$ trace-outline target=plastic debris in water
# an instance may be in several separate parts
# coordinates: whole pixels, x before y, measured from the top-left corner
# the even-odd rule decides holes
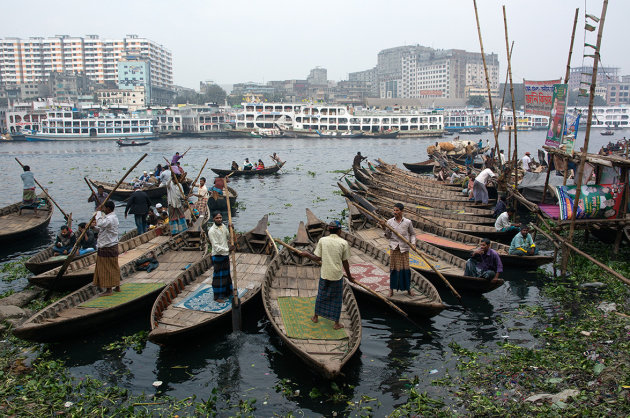
[[[161,381],[154,381],[152,385],[157,388],[158,387],[159,387],[164,383]]]

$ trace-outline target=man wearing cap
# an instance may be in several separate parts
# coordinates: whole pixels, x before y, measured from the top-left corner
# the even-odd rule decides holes
[[[143,185],[149,182],[150,176],[149,176],[147,171],[143,171],[143,175],[139,178],[139,182]]]
[[[146,192],[142,191],[139,183],[134,186],[134,191],[127,202],[125,210],[125,219],[128,213],[134,214],[134,218],[137,228],[138,236],[148,230],[147,217],[152,204]]]
[[[527,172],[531,171],[530,165],[531,161],[530,152],[526,152],[522,159],[522,166],[523,170]]]
[[[410,248],[404,240],[402,240],[389,229],[386,224],[415,246],[416,240],[416,235],[411,221],[403,216],[404,205],[401,203],[395,203],[393,212],[394,216],[387,221],[380,221],[381,227],[385,230],[384,235],[389,239],[390,265],[390,289],[389,296],[392,297],[394,290],[407,291],[410,296],[414,295],[411,289],[411,273],[409,263],[409,254]]]
[[[320,277],[315,305],[314,316],[310,319],[316,324],[320,315],[334,321],[333,329],[339,329],[344,327],[339,321],[343,302],[343,274],[344,270],[349,281],[354,282],[348,261],[350,257],[350,246],[347,241],[342,238],[338,235],[341,229],[341,223],[338,221],[333,221],[328,226],[331,235],[321,238],[318,242],[314,254],[303,251],[299,255],[321,263]]]

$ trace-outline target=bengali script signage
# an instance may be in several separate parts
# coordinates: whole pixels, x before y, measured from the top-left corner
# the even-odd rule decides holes
[[[568,84],[555,84],[553,87],[553,94],[552,105],[545,145],[555,148],[557,148],[561,145],[564,129],[564,122],[566,107],[568,96]]]
[[[599,219],[606,218],[611,219],[616,218],[619,211],[625,185],[623,182],[616,184],[595,184],[582,186],[577,208],[576,219]],[[576,186],[556,186],[555,191],[559,201],[560,212],[559,216],[561,220],[567,220],[571,219],[573,206],[576,190]]]
[[[552,107],[552,98],[554,85],[558,84],[562,81],[559,78],[558,80],[542,81],[533,81],[523,80],[525,100],[525,113],[546,116],[548,116]]]

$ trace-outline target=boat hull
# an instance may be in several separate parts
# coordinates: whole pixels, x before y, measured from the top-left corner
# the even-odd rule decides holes
[[[274,166],[259,170],[227,170],[221,169],[211,168],[212,171],[218,175],[224,177],[229,175],[231,177],[240,177],[265,175],[269,175],[277,173],[280,169],[284,166],[285,162],[283,162]]]

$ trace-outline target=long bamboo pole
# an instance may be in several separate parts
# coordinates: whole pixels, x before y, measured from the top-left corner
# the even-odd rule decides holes
[[[496,124],[495,120],[493,104],[492,103],[491,86],[488,73],[487,65],[485,57],[481,32],[480,28],[479,17],[477,7],[476,0],[473,0],[473,3],[475,14],[478,34],[483,65],[486,83],[492,124],[495,141],[495,148],[496,156],[500,155],[499,154],[498,131],[499,128]]]
[[[64,212],[63,210],[57,203],[50,195],[44,187],[34,178],[35,183],[36,183],[45,194],[54,204],[59,210],[67,221],[68,217],[69,219],[69,215]],[[24,166],[16,156],[15,159],[20,165],[23,169]]]
[[[180,182],[179,181],[176,173],[173,171],[172,166],[165,157],[163,157],[167,164],[171,173],[172,178],[179,189],[181,194],[185,201],[186,205],[188,208],[190,212],[193,223],[196,219],[196,217],[193,212],[188,201],[187,196],[184,192]]]
[[[500,134],[500,129],[502,122],[503,109],[505,100],[506,86],[507,88],[509,74],[507,70],[506,71],[506,75],[503,92],[502,93],[502,99],[499,114],[498,124],[499,128],[499,132]],[[513,50],[514,45],[514,41],[512,41],[509,54],[511,58]],[[499,165],[502,166],[500,156],[498,156]],[[508,152],[508,157],[509,155],[509,150]]]
[[[594,59],[593,70],[590,88],[587,123],[584,142],[584,146],[582,148],[576,181],[576,191],[573,203],[572,210],[571,219],[575,220],[583,179],[584,170],[590,137],[590,132],[592,123],[594,99],[596,87],[598,66],[600,58],[600,51],[602,38],[608,2],[608,0],[604,0],[603,3],[599,24],[596,47],[594,53]],[[571,222],[568,237],[568,244],[572,243],[575,229],[575,222]],[[566,267],[568,263],[568,257],[563,256],[561,271],[562,276],[566,273]]]
[[[240,331],[242,327],[241,302],[238,293],[237,267],[235,255],[235,251],[230,252],[233,271],[233,275],[231,276],[233,284],[232,316],[232,321],[233,331]],[[226,201],[228,216],[228,229],[229,227],[231,245],[235,248],[236,242],[234,230],[232,223],[230,200],[230,193],[227,184],[227,176],[224,180],[224,193]]]
[[[503,8],[504,26],[505,34],[506,50],[508,55],[507,58],[508,69],[510,88],[512,106],[514,134],[514,152],[515,156],[513,166],[515,177],[514,187],[516,188],[518,185],[518,168],[517,164],[518,158],[518,146],[517,133],[518,131],[517,124],[518,126],[516,114],[514,94],[512,74],[511,65],[511,56],[509,46],[508,30],[506,14],[506,9],[504,5]]]
[[[145,153],[132,167],[130,167],[124,175],[117,183],[112,190],[104,200],[98,207],[95,212],[92,216],[88,223],[86,223],[87,227],[83,230],[81,234],[77,240],[71,251],[68,255],[62,266],[57,274],[56,279],[60,279],[63,275],[72,261],[77,250],[86,233],[89,229],[89,225],[93,222],[98,212],[110,198],[115,192],[122,183],[127,177],[140,163],[140,162],[149,155]]]
[[[202,173],[208,161],[207,157],[204,163],[197,176],[191,185],[190,191],[188,195],[189,198],[193,193],[193,189],[196,185],[196,184]]]

